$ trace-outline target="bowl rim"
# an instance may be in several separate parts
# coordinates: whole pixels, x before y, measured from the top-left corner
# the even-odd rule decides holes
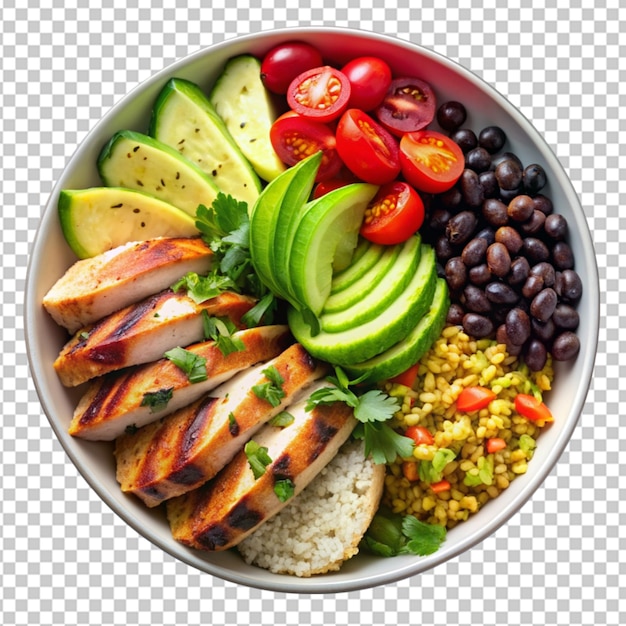
[[[25,284],[24,315],[25,341],[30,372],[40,403],[57,438],[75,467],[104,503],[139,534],[171,556],[203,572],[231,582],[265,590],[288,593],[335,593],[353,591],[393,583],[431,569],[465,552],[487,538],[508,521],[529,499],[543,483],[564,451],[580,418],[592,377],[599,333],[600,300],[599,293],[599,273],[592,238],[581,204],[568,176],[553,150],[522,112],[492,85],[463,65],[434,50],[412,41],[359,28],[335,26],[303,26],[274,28],[234,36],[199,49],[165,66],[128,91],[92,126],[65,165],[46,202],[29,254]],[[542,144],[545,153],[576,206],[572,209],[581,217],[576,227],[584,244],[585,258],[579,260],[593,270],[593,282],[585,286],[595,307],[587,328],[587,357],[582,365],[583,374],[575,394],[567,425],[563,429],[542,467],[525,485],[518,498],[486,520],[480,529],[448,547],[444,545],[430,556],[398,560],[399,567],[393,571],[370,575],[356,575],[348,580],[338,580],[331,575],[304,579],[283,575],[273,575],[260,568],[258,576],[241,573],[210,563],[183,546],[172,547],[144,528],[131,512],[111,498],[92,469],[81,464],[72,447],[69,437],[55,418],[53,408],[40,383],[38,373],[40,369],[34,344],[35,331],[33,309],[35,302],[33,268],[37,263],[39,243],[44,236],[43,225],[51,219],[54,201],[63,185],[65,175],[101,126],[113,117],[141,92],[198,59],[237,44],[275,38],[285,41],[296,39],[302,35],[348,35],[385,42],[426,56],[458,73],[481,90],[490,93],[538,144]]]

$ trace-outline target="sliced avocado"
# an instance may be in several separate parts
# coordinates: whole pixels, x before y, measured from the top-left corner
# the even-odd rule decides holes
[[[261,81],[261,62],[253,56],[244,54],[232,58],[227,62],[222,73],[218,78],[210,94],[209,98],[218,114],[222,119],[237,144],[259,176],[266,181],[270,181],[287,169],[274,150],[270,140],[270,127],[278,115],[270,95]]]
[[[58,209],[61,227],[65,238],[71,248],[79,258],[87,258],[132,241],[141,241],[161,236],[166,237],[184,237],[198,235],[194,219],[183,211],[172,205],[140,191],[115,187],[96,187],[85,189],[60,191]]]
[[[345,289],[358,280],[377,262],[385,251],[386,247],[379,244],[374,244],[363,238],[359,238],[353,257],[349,266],[342,270],[333,274],[331,285],[331,295],[335,294]]]
[[[130,188],[146,192],[183,210],[194,218],[199,204],[210,206],[217,195],[219,190],[211,178],[193,163],[184,157],[175,149],[147,135],[133,131],[124,130],[115,133],[100,153],[97,164],[100,175],[105,185]]]
[[[158,140],[174,148],[211,177],[216,185],[222,192],[250,205],[255,202],[261,190],[261,184],[258,176],[235,142],[226,126],[201,88],[193,82],[180,78],[171,78],[158,95],[153,108],[149,134]]]
[[[338,294],[329,297],[320,317],[320,324],[322,329],[328,332],[337,332],[351,327],[357,324],[362,324],[374,318],[392,302],[404,289],[414,275],[420,259],[421,249],[421,236],[417,234],[412,236],[404,243],[391,247],[396,249],[395,259],[385,267],[380,276],[373,275],[373,282],[372,286],[362,285],[360,280],[349,288]],[[336,297],[339,301],[333,301],[330,305],[337,304],[338,308],[331,312],[327,311],[328,302]],[[348,305],[340,308],[342,299],[344,304],[350,301]],[[353,297],[341,298],[345,295]],[[354,285],[361,285],[361,289]]]
[[[350,366],[367,360],[387,350],[397,343],[405,339],[428,309],[432,301],[437,279],[435,253],[433,248],[426,244],[422,244],[420,263],[417,270],[404,291],[381,312],[379,316],[363,324],[357,325],[343,331],[332,333],[323,331],[313,335],[301,312],[294,308],[288,308],[288,322],[294,336],[313,357],[343,366]]]
[[[402,245],[395,245],[391,246],[386,246],[383,254],[379,257],[378,262],[371,267],[361,278],[345,289],[336,293],[330,293],[323,308],[322,315],[331,315],[342,311],[354,305],[359,302],[371,291],[375,289],[388,274],[397,261],[402,249]]]
[[[282,292],[286,294],[292,299],[296,298],[290,279],[290,270],[289,266],[291,249],[305,206],[309,200],[323,153],[319,151],[299,162],[291,168],[295,173],[280,203],[275,209],[275,226],[273,232],[273,241],[270,252],[270,261],[272,265],[276,282]]]
[[[381,354],[360,363],[345,366],[346,373],[352,378],[363,378],[363,382],[370,384],[391,378],[405,371],[420,360],[439,336],[445,324],[450,303],[448,289],[445,279],[438,277],[436,288],[430,308],[407,337]]]
[[[290,281],[297,300],[315,315],[319,315],[330,292],[335,254],[342,239],[349,236],[356,246],[359,229],[367,206],[378,190],[378,186],[365,183],[354,183],[334,190],[308,204],[303,213],[294,237],[289,260]]]

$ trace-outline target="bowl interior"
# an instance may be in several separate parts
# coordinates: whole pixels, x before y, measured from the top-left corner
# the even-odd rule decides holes
[[[507,100],[479,78],[452,61],[419,46],[393,38],[356,30],[321,28],[303,28],[258,33],[211,46],[169,66],[129,93],[96,125],[74,155],[49,198],[33,247],[28,270],[25,314],[27,347],[31,372],[45,413],[71,460],[102,499],[133,528],[173,556],[207,573],[249,586],[286,592],[339,592],[385,584],[420,573],[463,552],[491,534],[522,506],[548,475],[574,430],[586,397],[596,351],[599,316],[599,300],[597,267],[590,234],[579,200],[556,157],[531,124]],[[55,209],[60,189],[83,188],[101,184],[94,164],[101,147],[115,131],[122,129],[146,130],[148,115],[158,91],[173,75],[190,79],[206,89],[213,83],[228,58],[243,53],[262,54],[278,43],[295,39],[305,40],[317,46],[327,58],[338,64],[359,55],[377,55],[387,60],[396,73],[423,77],[433,85],[440,103],[449,99],[462,100],[468,111],[467,125],[477,130],[492,123],[501,126],[508,133],[505,149],[515,152],[524,164],[541,163],[547,172],[549,183],[544,193],[552,198],[556,210],[567,218],[570,228],[570,241],[585,291],[579,304],[581,351],[575,362],[557,364],[554,390],[549,393],[549,404],[557,419],[543,432],[527,474],[516,479],[508,489],[469,520],[451,530],[444,545],[435,554],[425,557],[405,556],[386,559],[360,554],[345,564],[339,572],[309,579],[276,575],[245,564],[235,552],[206,554],[182,546],[173,540],[165,518],[161,511],[150,510],[133,497],[122,494],[116,479],[111,444],[87,442],[70,437],[66,432],[81,390],[68,390],[60,384],[51,365],[67,337],[44,312],[41,302],[45,293],[75,259],[62,234]]]

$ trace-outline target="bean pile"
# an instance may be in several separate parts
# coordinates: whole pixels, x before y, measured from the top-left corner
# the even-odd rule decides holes
[[[460,146],[465,156],[465,168],[459,181],[452,189],[433,198],[426,224],[426,236],[430,238],[451,292],[451,305],[448,316],[448,323],[461,325],[466,333],[476,338],[495,338],[506,346],[509,354],[522,357],[531,370],[538,371],[544,368],[549,352],[556,361],[572,360],[579,353],[580,343],[576,331],[580,321],[576,308],[583,288],[579,274],[574,270],[574,255],[567,241],[568,223],[564,216],[556,212],[549,197],[541,193],[547,183],[546,173],[541,165],[534,163],[525,166],[515,154],[503,151],[506,141],[505,131],[497,126],[484,127],[478,134],[465,126],[466,112],[462,103],[451,101],[441,105],[437,112],[437,122]]]

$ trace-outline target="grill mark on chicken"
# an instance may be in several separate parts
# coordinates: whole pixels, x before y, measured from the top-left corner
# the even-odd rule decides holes
[[[213,417],[214,411],[218,402],[218,398],[208,396],[203,400],[190,421],[188,426],[185,427],[182,439],[178,448],[180,452],[179,463],[181,466],[186,463],[199,436],[207,424],[209,420]]]
[[[329,441],[333,438],[337,431],[337,429],[321,417],[317,416],[313,423],[311,438],[316,442],[310,453],[308,462],[310,463],[314,461],[324,450]]]
[[[260,523],[264,516],[261,512],[250,507],[248,503],[249,498],[245,498],[237,504],[229,514],[227,517],[227,522],[230,527],[241,530],[246,531]]]
[[[211,526],[198,535],[197,540],[199,544],[208,550],[214,550],[227,544],[229,540],[229,532],[227,527],[219,523]]]
[[[292,480],[292,472],[290,471],[292,459],[290,453],[285,453],[274,462],[272,470],[274,484],[282,480]]]

